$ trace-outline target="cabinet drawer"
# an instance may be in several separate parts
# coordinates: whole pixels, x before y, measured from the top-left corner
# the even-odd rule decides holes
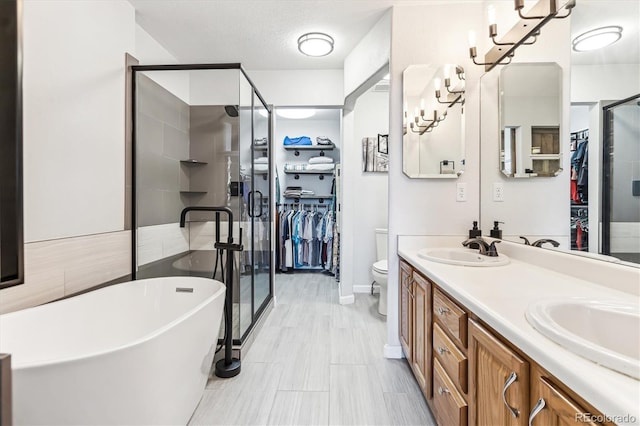
[[[434,359],[434,370],[433,381],[434,385],[433,394],[434,415],[438,425],[445,426],[467,425],[467,405],[464,399],[446,373],[437,359]]]
[[[462,392],[467,393],[467,358],[454,344],[446,335],[442,330],[438,324],[434,324],[433,329],[433,353],[449,376]]]
[[[450,335],[454,341],[467,348],[467,314],[459,307],[438,289],[434,289],[433,298],[433,316],[439,323],[444,331]]]

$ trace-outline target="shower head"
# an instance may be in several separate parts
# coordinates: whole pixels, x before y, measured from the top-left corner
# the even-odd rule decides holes
[[[238,117],[238,107],[234,105],[226,105],[225,108],[224,106],[226,114],[230,117]]]

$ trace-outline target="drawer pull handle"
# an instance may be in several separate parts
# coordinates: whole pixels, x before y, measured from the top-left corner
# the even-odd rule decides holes
[[[518,418],[519,414],[519,410],[516,409],[510,406],[506,398],[506,394],[507,390],[518,378],[516,373],[512,372],[507,379],[503,387],[502,397],[504,404],[510,412],[514,418]]]
[[[437,350],[438,353],[442,355],[449,352],[450,351],[446,348],[442,347],[438,347]]]
[[[450,392],[449,390],[440,386],[438,388],[438,392],[440,395],[449,394]]]
[[[532,426],[533,421],[539,412],[543,410],[546,404],[545,400],[542,398],[540,398],[532,410],[529,417],[528,424],[530,426]]]
[[[444,315],[450,312],[450,310],[448,308],[438,307],[437,310],[436,310],[439,315]]]

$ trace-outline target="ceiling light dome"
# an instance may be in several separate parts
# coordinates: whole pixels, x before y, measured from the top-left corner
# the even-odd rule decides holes
[[[579,52],[596,50],[610,45],[621,39],[622,27],[618,26],[607,26],[588,31],[574,38],[572,45],[573,50]]]
[[[315,109],[309,108],[294,108],[284,109],[278,108],[276,110],[276,114],[281,117],[285,118],[294,119],[303,119],[311,117],[315,115]]]
[[[298,48],[300,52],[308,56],[318,57],[325,56],[332,52],[334,47],[334,41],[332,37],[326,34],[317,32],[309,33],[303,35],[298,38]]]

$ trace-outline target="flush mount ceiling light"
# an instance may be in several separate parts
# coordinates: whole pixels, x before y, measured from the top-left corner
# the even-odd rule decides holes
[[[334,41],[332,37],[326,34],[317,32],[309,33],[303,35],[298,38],[298,48],[300,52],[308,56],[317,57],[325,56],[332,52],[334,47]]]
[[[284,118],[295,119],[303,119],[308,118],[315,115],[315,109],[304,108],[302,109],[277,109],[276,112],[277,115]]]
[[[620,39],[623,27],[617,26],[607,26],[588,31],[574,38],[572,42],[572,46],[573,50],[579,52],[595,50],[611,45]]]

